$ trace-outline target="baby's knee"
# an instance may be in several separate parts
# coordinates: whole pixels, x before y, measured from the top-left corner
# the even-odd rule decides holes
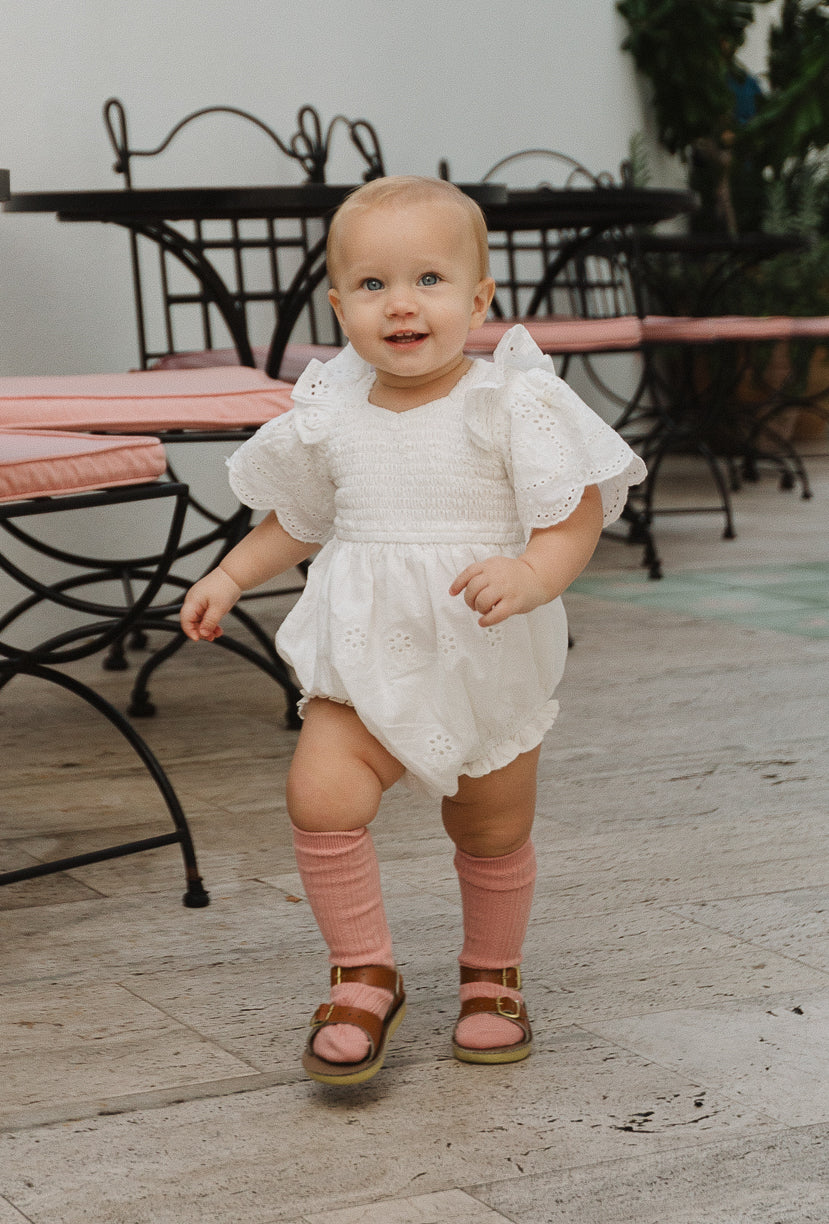
[[[289,771],[286,792],[287,808],[292,823],[297,827],[308,832],[337,832],[358,829],[370,823],[376,814],[382,792],[378,784],[372,785],[370,778],[355,778],[352,771],[338,771],[322,766],[312,769],[295,759]]]

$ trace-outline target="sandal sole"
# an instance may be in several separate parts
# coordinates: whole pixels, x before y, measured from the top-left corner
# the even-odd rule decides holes
[[[453,1054],[456,1059],[465,1063],[487,1065],[494,1065],[514,1063],[526,1059],[532,1051],[532,1042],[520,1042],[513,1046],[500,1047],[493,1049],[475,1049],[458,1045],[453,1043]]]

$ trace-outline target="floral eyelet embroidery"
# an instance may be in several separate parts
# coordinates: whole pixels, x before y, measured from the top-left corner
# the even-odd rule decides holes
[[[503,628],[499,625],[487,627],[485,630],[486,639],[490,647],[494,647],[503,641],[504,635]]]
[[[453,634],[447,632],[443,632],[438,635],[438,645],[439,649],[444,656],[451,656],[457,653],[457,643]]]
[[[414,644],[411,635],[399,629],[389,637],[386,642],[387,649],[394,655],[399,657],[410,653],[414,648]]]
[[[344,632],[343,639],[346,647],[355,652],[365,649],[368,643],[368,637],[364,630],[356,626],[350,626]]]
[[[306,391],[309,397],[314,398],[326,397],[329,393],[329,384],[327,380],[323,378],[316,378],[309,381],[306,387]]]
[[[452,754],[455,748],[454,744],[450,737],[442,733],[436,732],[429,737],[428,742],[428,752],[430,757],[435,758],[440,758],[448,756]]]

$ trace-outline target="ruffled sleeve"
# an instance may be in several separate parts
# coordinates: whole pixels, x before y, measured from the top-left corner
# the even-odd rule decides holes
[[[551,358],[542,354],[524,327],[516,326],[506,333],[494,353],[492,373],[470,391],[466,424],[479,444],[501,451],[512,481],[519,517],[526,531],[551,526],[566,519],[578,505],[586,487],[596,484],[601,492],[605,526],[615,521],[622,512],[630,487],[641,482],[648,473],[642,460],[554,371]]]
[[[289,534],[302,541],[324,543],[332,533],[335,510],[334,500],[335,488],[329,473],[326,443],[335,425],[340,394],[346,386],[353,386],[366,376],[365,363],[349,348],[328,363],[313,360],[298,381],[292,394],[293,408],[265,424],[229,458],[228,465],[231,488],[241,502],[254,509],[274,511],[280,523]]]

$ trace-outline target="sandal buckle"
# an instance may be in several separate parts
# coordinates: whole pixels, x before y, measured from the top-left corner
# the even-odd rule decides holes
[[[325,1003],[319,1006],[310,1023],[311,1028],[317,1028],[327,1023],[330,1019],[336,1004],[332,1003],[326,1007]]]
[[[495,999],[497,1013],[505,1018],[517,1021],[520,1017],[520,1002],[507,996],[500,996]],[[511,1005],[514,1010],[510,1010],[506,1005]]]

